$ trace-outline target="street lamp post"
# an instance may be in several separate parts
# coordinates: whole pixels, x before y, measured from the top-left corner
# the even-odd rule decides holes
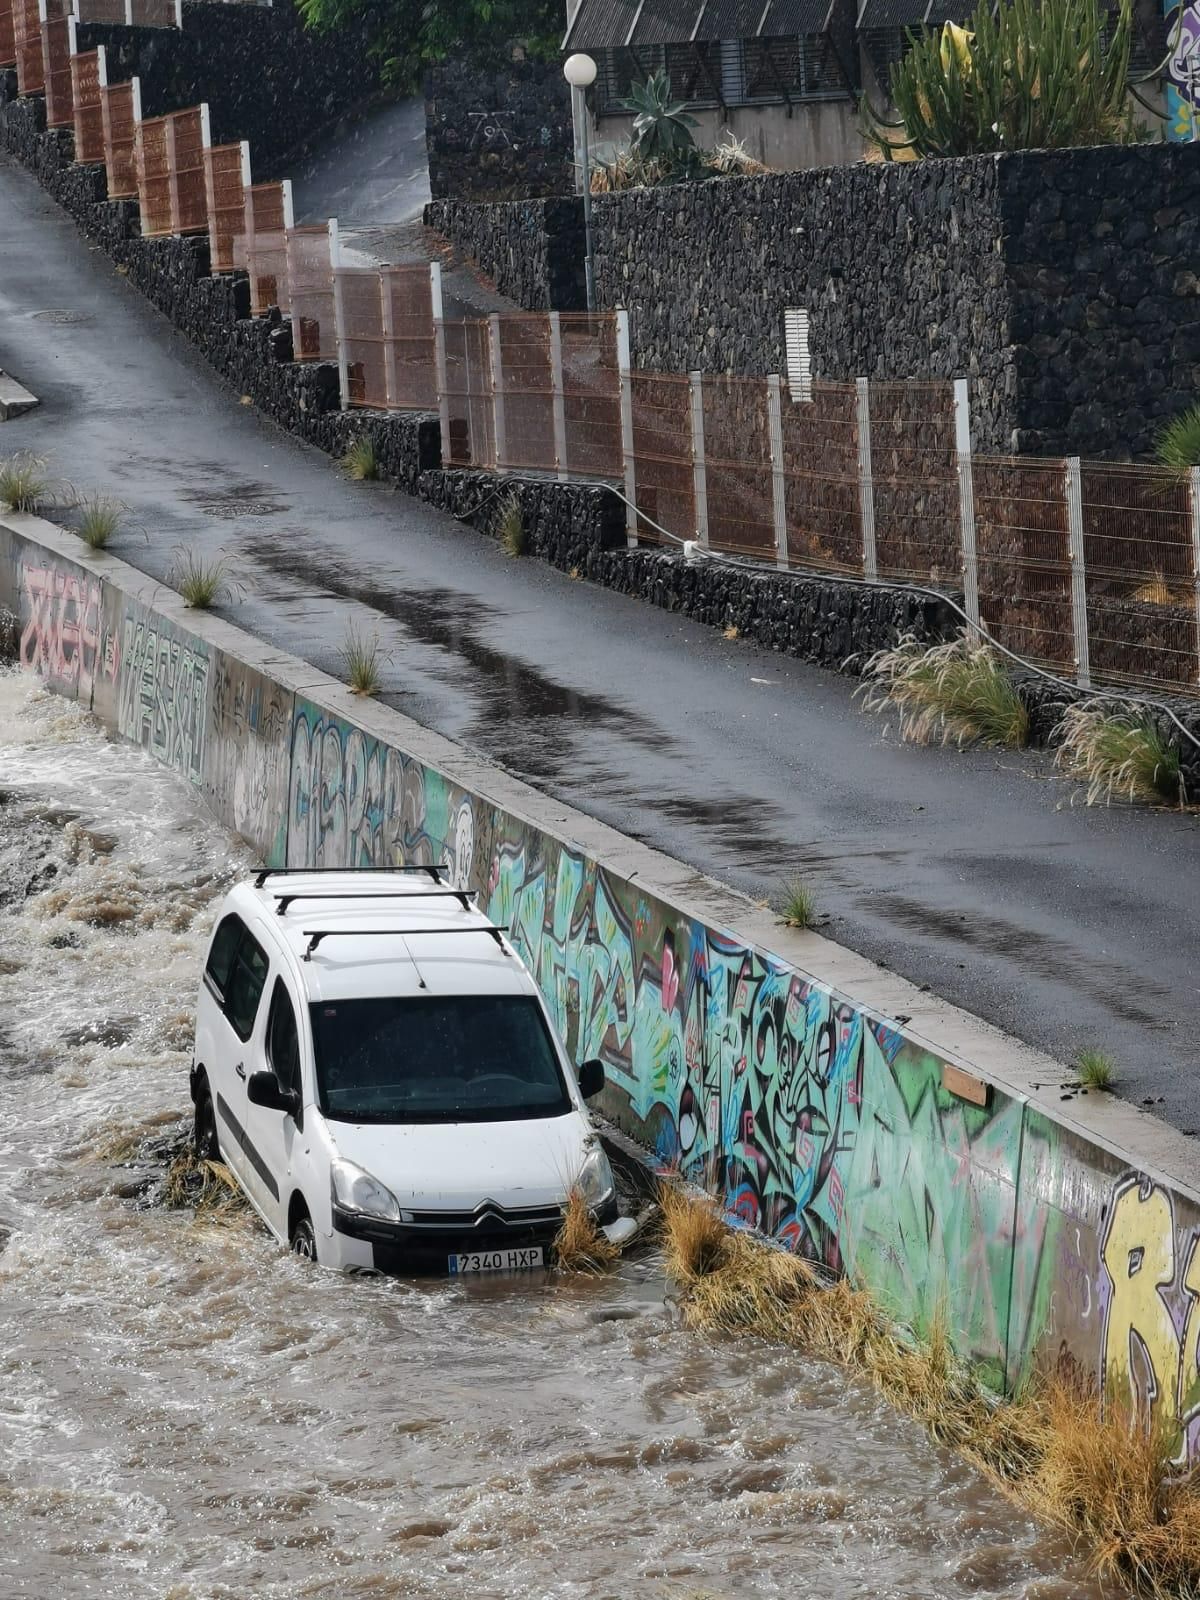
[[[595,289],[591,205],[590,167],[587,114],[585,91],[596,79],[597,69],[595,60],[583,52],[568,56],[563,69],[565,78],[571,87],[575,125],[580,134],[585,238],[585,269],[587,310],[595,311]]]

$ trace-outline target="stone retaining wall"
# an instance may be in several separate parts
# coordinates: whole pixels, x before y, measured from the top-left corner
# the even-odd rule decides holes
[[[507,62],[486,68],[473,60],[455,57],[430,69],[425,82],[426,141],[432,198],[503,201],[573,194],[574,164],[570,93],[557,59],[549,62],[530,61],[518,47]]]
[[[527,310],[550,309],[566,311],[586,309],[582,199],[572,197],[480,206],[464,201],[436,200],[425,206],[425,224],[468,255],[499,292]]]

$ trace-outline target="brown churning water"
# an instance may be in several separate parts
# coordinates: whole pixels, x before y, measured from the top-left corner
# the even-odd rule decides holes
[[[126,1133],[169,1129],[186,1110],[191,1017],[199,960],[216,898],[250,863],[182,783],[18,675],[0,672],[0,1226],[8,1236],[0,1266],[0,1596],[48,1600],[297,1600],[301,1597],[687,1597],[1087,1600],[1096,1594],[1062,1543],[1039,1532],[974,1474],[840,1373],[764,1343],[706,1341],[677,1327],[656,1262],[642,1259],[608,1280],[507,1279],[463,1284],[344,1279],[315,1272],[281,1252],[254,1224],[213,1224],[121,1197],[130,1173],[113,1163]]]

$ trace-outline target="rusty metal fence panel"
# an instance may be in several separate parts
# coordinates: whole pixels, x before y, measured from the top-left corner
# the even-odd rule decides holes
[[[13,0],[0,0],[0,68],[11,68],[16,66],[18,58],[16,42]]]
[[[1200,641],[1197,636],[1197,582],[1190,496],[1186,478],[1152,467],[1084,462],[1080,472],[1089,662],[1092,676],[1117,684],[1195,690],[1200,662]]]
[[[662,543],[662,535],[644,519],[651,518],[677,539],[694,539],[698,532],[691,430],[691,384],[686,376],[633,369],[629,376],[634,464],[636,478],[639,540],[649,543]]]
[[[621,417],[617,322],[615,315],[575,313],[559,316],[562,378],[562,431],[565,448],[564,470],[573,475],[619,480],[622,474]]]
[[[435,327],[432,284],[429,266],[421,264],[386,267],[381,271],[381,298],[385,336],[385,359],[388,407],[393,409],[431,411],[437,410],[439,401],[437,379]]]
[[[72,55],[70,65],[75,151],[76,163],[97,164],[104,162],[104,135],[101,90],[103,49]]]
[[[550,320],[546,314],[502,315],[491,320],[495,371],[497,418],[496,433],[497,465],[504,470],[555,471],[558,465],[555,444],[555,409],[551,356]]]
[[[75,0],[76,15],[81,23],[97,23],[123,25],[128,23],[128,9],[127,0]]]
[[[293,227],[285,237],[285,254],[293,333],[293,354],[296,361],[337,359],[332,243],[329,226]]]
[[[235,264],[247,270],[250,280],[252,314],[260,316],[276,305],[284,315],[290,315],[290,301],[287,268],[287,234],[293,223],[290,182],[284,181],[249,185],[244,192],[244,215],[241,235],[234,242]]]
[[[776,556],[774,505],[774,471],[771,457],[767,383],[765,379],[706,375],[701,382],[701,396],[708,542],[711,548],[769,561]]]
[[[209,145],[208,108],[204,105],[175,113],[169,118],[173,142],[172,159],[172,194],[174,233],[181,234],[208,232],[209,228],[206,151]]]
[[[75,11],[80,22],[136,26],[173,28],[181,26],[181,13],[180,0],[75,0]]]
[[[233,144],[207,148],[203,151],[206,204],[206,220],[210,250],[210,271],[215,275],[232,272],[235,267],[235,240],[244,229],[245,188],[249,179],[249,145],[243,142]]]
[[[956,589],[961,585],[962,561],[953,382],[872,382],[868,386],[870,425],[870,452],[878,576]]]
[[[449,431],[449,443],[443,447],[449,465],[487,469],[496,467],[496,449],[490,331],[489,324],[482,320],[454,320],[442,323],[446,365],[445,407]]]
[[[102,85],[101,96],[107,190],[109,200],[135,197],[138,191],[135,153],[136,131],[140,115],[140,82],[136,78],[127,82],[111,86]]]
[[[49,129],[73,127],[74,121],[71,62],[75,41],[75,22],[73,16],[57,13],[59,7],[55,0],[41,0],[43,65],[46,102],[46,124]]]
[[[1000,643],[1037,664],[1073,674],[1075,651],[1065,462],[1059,460],[975,456],[972,461],[980,618]]]
[[[335,274],[335,298],[339,304],[338,331],[339,356],[345,376],[344,403],[348,405],[384,409],[388,403],[387,367],[382,296],[382,274],[378,269],[358,268],[338,268]]]
[[[172,192],[172,155],[171,122],[169,116],[138,121],[134,134],[134,160],[142,237],[170,236],[174,231]]]
[[[14,0],[13,16],[15,52],[19,95],[26,96],[44,92],[45,85],[40,13],[38,0]]]
[[[810,399],[796,400],[783,396],[781,411],[788,564],[797,567],[855,574],[863,572],[863,545],[858,458],[858,433],[855,385],[812,382]]]

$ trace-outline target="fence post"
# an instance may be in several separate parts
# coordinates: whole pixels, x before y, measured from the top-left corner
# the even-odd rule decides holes
[[[964,592],[964,606],[970,627],[978,638],[979,632],[978,570],[974,502],[968,379],[959,379],[954,381],[954,399],[956,466],[959,493],[962,569]]]
[[[1090,687],[1090,668],[1087,611],[1086,575],[1084,545],[1080,458],[1072,457],[1066,460],[1066,484],[1074,650],[1077,683],[1084,688]]]
[[[505,471],[508,453],[507,447],[503,383],[503,369],[501,347],[500,314],[493,314],[488,317],[489,337],[489,350],[493,395],[493,410],[496,468],[499,473]]]
[[[339,380],[340,408],[344,413],[349,407],[349,369],[345,337],[345,317],[341,283],[339,277],[341,262],[340,238],[336,219],[329,219],[329,233],[333,296],[335,343]]]
[[[628,310],[621,308],[616,311],[617,348],[619,381],[621,440],[626,508],[627,545],[634,548],[638,543],[638,521],[636,507],[636,466],[634,444],[632,400],[631,354]]]
[[[125,22],[127,26],[134,26],[133,0],[125,0]]]
[[[554,451],[557,476],[561,481],[568,477],[567,464],[566,421],[560,314],[552,310],[549,314],[549,347],[551,370]]]
[[[445,338],[441,263],[433,262],[430,267],[431,301],[434,324],[434,336],[441,458],[441,463],[444,468],[449,466],[451,459],[451,443],[447,359]]]
[[[691,409],[691,433],[694,494],[697,538],[702,546],[707,548],[709,544],[703,414],[703,374],[697,371],[689,373]]]
[[[869,386],[866,377],[856,380],[858,452],[860,511],[863,545],[863,568],[865,577],[873,582],[878,576],[870,430]]]
[[[767,376],[769,439],[773,494],[773,517],[777,566],[785,570],[789,564],[787,537],[786,482],[784,464],[782,420],[782,392],[781,377],[777,374]]]
[[[399,387],[392,299],[385,270],[381,268],[378,275],[380,297],[381,323],[384,345],[385,400],[388,409],[397,409],[399,404]]]
[[[1200,652],[1200,467],[1193,467],[1189,474],[1191,536],[1192,545],[1195,603],[1197,615],[1198,643],[1198,652]]]

